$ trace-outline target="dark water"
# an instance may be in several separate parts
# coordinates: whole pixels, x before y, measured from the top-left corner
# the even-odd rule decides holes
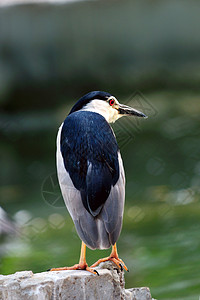
[[[149,286],[153,297],[159,299],[185,299],[198,300],[200,295],[200,203],[199,199],[200,191],[199,185],[200,165],[200,103],[198,94],[181,91],[154,92],[145,96],[138,94],[131,100],[122,101],[141,109],[150,116],[148,120],[119,120],[114,127],[121,150],[125,168],[127,181],[126,188],[126,202],[123,229],[118,244],[119,255],[126,263],[130,271],[126,276],[126,287]],[[79,258],[80,241],[76,233],[70,218],[60,196],[55,174],[55,160],[54,156],[56,131],[68,108],[59,107],[54,111],[27,114],[22,112],[11,116],[4,114],[1,119],[1,133],[2,141],[1,154],[2,160],[1,167],[3,171],[1,175],[1,205],[15,221],[21,229],[18,236],[8,236],[1,239],[0,252],[1,258],[0,271],[3,275],[22,270],[44,271],[52,267],[71,265],[77,262]],[[110,251],[94,251],[87,249],[87,261],[90,265],[99,258],[108,255]]]

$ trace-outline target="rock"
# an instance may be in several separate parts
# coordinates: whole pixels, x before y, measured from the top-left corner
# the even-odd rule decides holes
[[[34,274],[30,271],[16,272],[15,274],[4,276],[0,274],[0,300],[65,300],[69,299],[86,300],[112,300],[152,300],[149,288],[146,287],[138,288],[125,289],[124,273],[116,269],[111,262],[102,263],[102,264],[97,268],[99,276],[91,274],[89,272],[80,270],[74,271],[62,271],[46,272]]]

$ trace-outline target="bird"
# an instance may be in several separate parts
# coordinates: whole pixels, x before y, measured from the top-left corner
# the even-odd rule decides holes
[[[107,92],[99,91],[93,91],[86,94],[78,100],[72,108],[64,121],[59,128],[56,141],[57,147],[56,156],[57,174],[60,187],[64,201],[74,223],[77,232],[82,242],[79,263],[69,267],[53,268],[49,271],[70,270],[85,270],[97,275],[99,273],[94,269],[100,262],[111,261],[120,269],[128,270],[127,266],[118,255],[116,243],[119,237],[122,227],[125,197],[125,176],[124,169],[119,147],[113,130],[110,124],[124,116],[131,116],[147,118],[145,114],[137,110],[126,105],[120,104],[116,97]],[[100,259],[89,267],[86,261],[86,247],[93,249],[107,249],[113,247],[110,256],[105,258]]]
[[[0,239],[1,237],[1,236],[12,235],[18,235],[19,233],[19,229],[16,223],[11,220],[8,215],[6,211],[0,206]]]

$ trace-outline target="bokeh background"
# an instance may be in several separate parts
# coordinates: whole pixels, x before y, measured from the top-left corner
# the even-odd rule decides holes
[[[166,1],[146,0],[59,2],[27,3],[5,0],[0,2],[0,204],[2,208],[0,212],[0,273],[7,274],[22,270],[44,271],[50,268],[75,264],[79,258],[80,242],[61,197],[56,177],[55,160],[55,141],[58,128],[74,103],[84,94],[92,90],[105,90],[116,96],[119,100],[141,110],[149,116],[148,120],[121,119],[114,126],[126,170],[126,200],[123,229],[118,244],[120,256],[131,270],[126,276],[126,287],[149,286],[154,297],[158,299],[199,299],[200,293],[200,113],[200,1]],[[87,256],[89,265],[110,251],[95,251],[87,250]]]

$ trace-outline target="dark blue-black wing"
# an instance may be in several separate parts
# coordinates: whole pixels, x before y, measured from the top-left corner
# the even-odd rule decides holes
[[[119,178],[118,146],[110,125],[106,121],[101,115],[93,112],[80,111],[70,114],[64,121],[61,133],[61,151],[65,167],[76,189],[80,191],[82,201],[84,206],[91,215],[96,216],[99,214],[111,191],[111,187],[115,185]]]

